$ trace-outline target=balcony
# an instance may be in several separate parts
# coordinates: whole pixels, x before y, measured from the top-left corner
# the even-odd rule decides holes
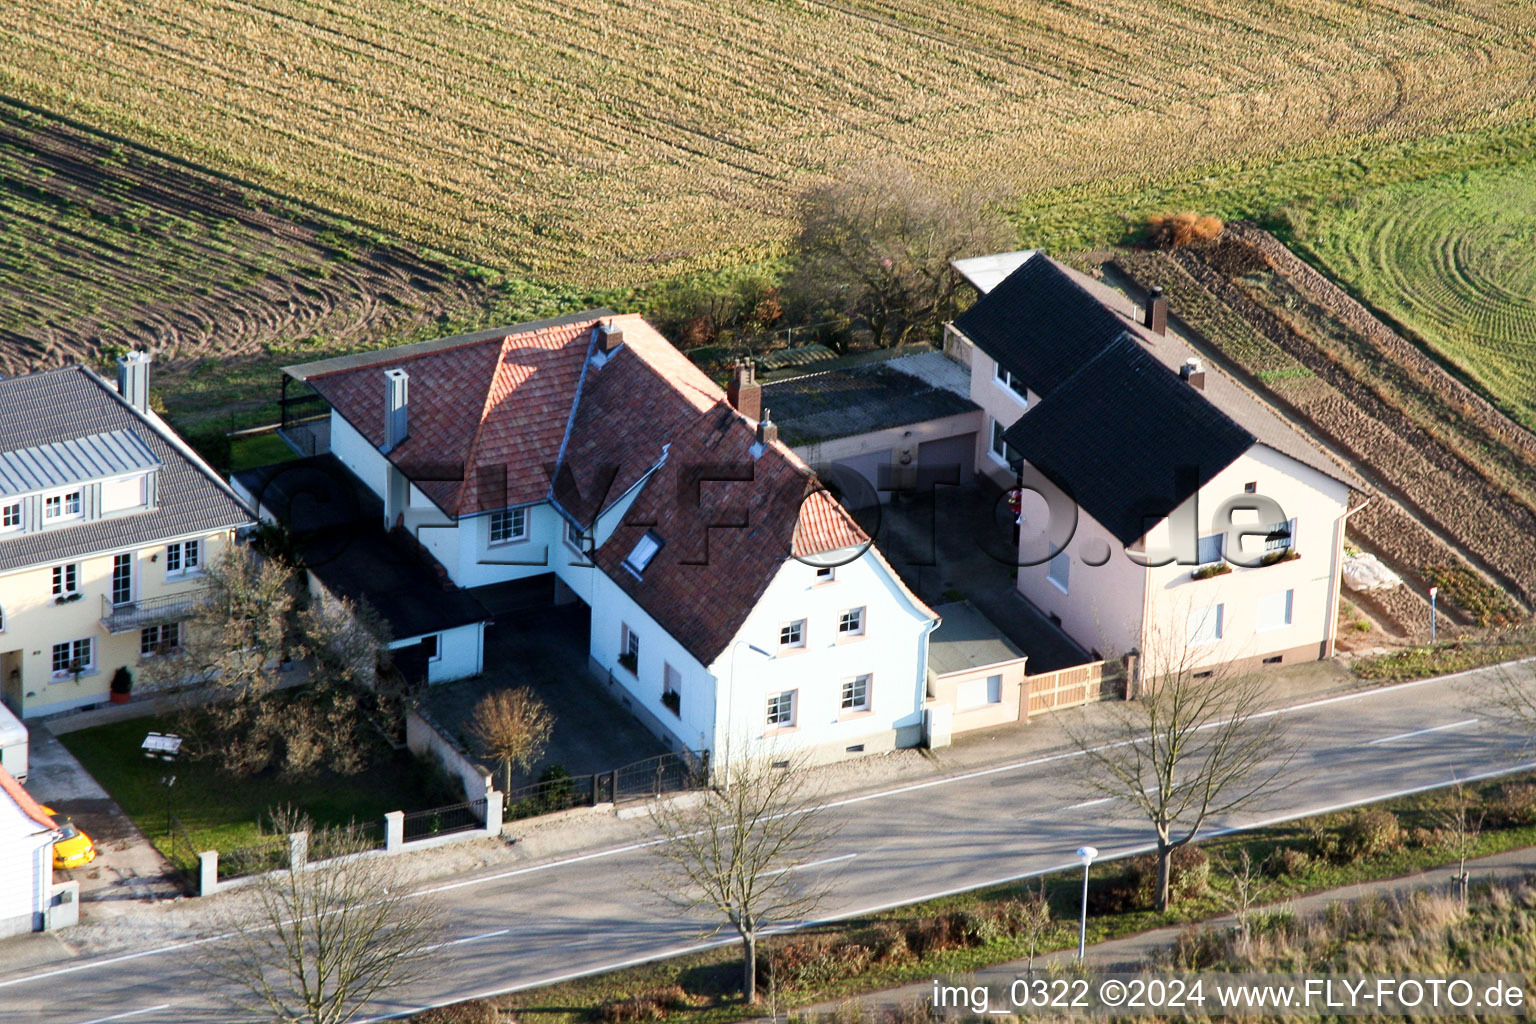
[[[101,623],[112,634],[131,632],[148,626],[183,620],[192,617],[208,598],[207,587],[197,587],[182,592],[145,599],[121,605],[113,605],[106,595],[102,596],[103,613]]]

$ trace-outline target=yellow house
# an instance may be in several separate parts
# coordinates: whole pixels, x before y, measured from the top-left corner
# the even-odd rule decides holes
[[[0,380],[0,698],[24,719],[107,703],[112,677],[124,666],[135,676],[146,661],[173,653],[203,591],[203,571],[232,541],[236,530],[254,522],[252,514],[214,472],[147,407],[149,358],[136,353],[119,362],[118,388],[78,365]]]

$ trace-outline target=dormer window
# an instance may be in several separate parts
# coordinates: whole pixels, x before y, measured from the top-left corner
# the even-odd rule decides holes
[[[48,522],[79,518],[83,517],[82,490],[76,489],[69,491],[59,492],[45,496],[43,501],[44,519]]]
[[[637,577],[646,569],[656,554],[665,543],[655,532],[648,530],[639,540],[625,560],[624,566]]]
[[[143,474],[104,481],[101,486],[101,512],[111,513],[140,508],[147,504],[147,491],[146,478]]]
[[[0,533],[19,531],[22,526],[22,503],[18,501],[0,505]]]

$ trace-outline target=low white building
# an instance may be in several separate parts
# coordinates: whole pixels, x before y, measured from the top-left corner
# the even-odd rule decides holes
[[[263,470],[247,487],[259,491],[284,474],[344,472],[367,493],[352,506],[363,527],[407,534],[457,596],[473,599],[473,588],[553,576],[557,601],[583,601],[592,611],[588,657],[594,674],[622,690],[642,719],[674,746],[721,755],[761,744],[831,758],[916,744],[921,739],[927,638],[938,618],[907,589],[866,536],[765,420],[756,383],[736,381],[728,395],[640,318],[600,311],[285,368],[286,433],[316,458]],[[431,680],[474,674],[483,662],[479,633],[443,631],[418,636],[398,630],[400,655],[419,645],[445,665]],[[302,504],[302,488],[286,488],[283,504]]]
[[[53,822],[10,773],[0,767],[0,880],[0,937],[41,930],[48,926],[49,911],[55,898],[52,870],[52,849],[57,833]]]

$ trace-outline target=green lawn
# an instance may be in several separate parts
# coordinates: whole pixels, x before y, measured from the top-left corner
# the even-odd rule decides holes
[[[236,472],[246,469],[295,459],[297,456],[291,447],[274,433],[268,433],[231,439],[231,471]]]
[[[463,800],[459,791],[445,789],[435,766],[423,766],[407,751],[395,751],[380,741],[373,765],[356,776],[338,776],[328,773],[297,781],[232,778],[206,761],[184,760],[172,765],[146,758],[139,747],[148,731],[176,731],[170,719],[142,718],[64,734],[59,738],[149,838],[166,850],[166,790],[160,780],[172,772],[176,778],[172,795],[174,810],[198,848],[225,851],[259,841],[258,820],[273,805],[289,803],[304,809],[319,824],[380,823],[385,812],[429,808]]]

